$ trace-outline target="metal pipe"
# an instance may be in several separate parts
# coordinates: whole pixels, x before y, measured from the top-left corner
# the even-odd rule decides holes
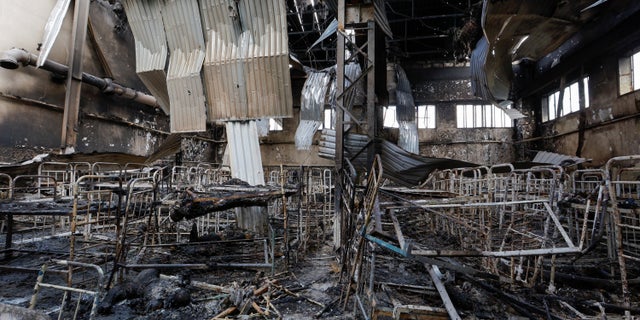
[[[127,99],[135,101],[142,104],[154,107],[159,107],[157,100],[154,96],[126,87],[114,82],[109,78],[102,78],[83,72],[82,75],[82,81],[99,89],[105,94],[112,95],[117,95]],[[21,64],[24,66],[36,66],[38,56],[23,49],[14,48],[0,53],[0,67],[7,69],[17,69]],[[64,77],[68,76],[68,71],[69,67],[54,61],[47,59],[41,67],[43,69]]]

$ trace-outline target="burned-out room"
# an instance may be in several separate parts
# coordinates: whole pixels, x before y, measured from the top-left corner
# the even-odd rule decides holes
[[[640,27],[640,1],[625,0],[1,0],[0,11],[0,319],[209,319],[640,319]]]

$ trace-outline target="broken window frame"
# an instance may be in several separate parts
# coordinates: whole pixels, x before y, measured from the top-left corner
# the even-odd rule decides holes
[[[568,115],[572,113],[580,111],[580,96],[579,91],[580,81],[575,81],[565,87],[564,91],[561,111],[561,115],[557,115],[558,105],[560,97],[560,90],[557,90],[543,97],[542,102],[542,118],[543,122],[551,121]],[[587,76],[581,79],[584,87],[584,94],[585,108],[590,107],[589,90],[589,77]]]
[[[460,129],[471,128],[509,128],[513,127],[513,123],[507,114],[503,110],[492,104],[456,104],[456,127]]]
[[[620,58],[618,62],[619,82],[619,95],[624,95],[636,91],[640,89],[640,50],[639,50],[627,56]]]
[[[417,123],[418,129],[436,129],[436,116],[435,105],[420,105],[416,107],[416,114],[415,118]],[[396,105],[391,105],[383,107],[383,128],[399,128],[399,123],[396,117]]]
[[[418,129],[436,129],[436,109],[435,105],[421,105],[417,107],[417,112],[416,117]]]
[[[335,114],[335,110],[330,107],[326,107],[323,111],[323,121],[320,126],[319,125],[318,131],[323,131],[321,130],[325,129],[335,130],[334,122]]]

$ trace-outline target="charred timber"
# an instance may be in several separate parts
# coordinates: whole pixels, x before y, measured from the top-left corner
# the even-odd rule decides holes
[[[267,205],[272,200],[281,198],[283,196],[287,197],[296,194],[297,190],[293,189],[275,190],[270,190],[260,189],[259,191],[249,192],[221,192],[213,194],[197,194],[187,189],[185,197],[171,215],[171,219],[176,222],[185,219],[193,219],[207,214],[212,212],[216,212],[238,207],[263,206]]]

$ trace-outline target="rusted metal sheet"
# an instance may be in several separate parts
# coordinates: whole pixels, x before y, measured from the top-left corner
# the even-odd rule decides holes
[[[202,131],[206,131],[205,100],[200,73],[204,59],[204,41],[197,0],[182,1],[172,0],[165,1],[162,11],[162,16],[170,52],[169,64],[167,74],[167,85],[171,106],[170,120],[172,133]]]
[[[256,119],[268,117],[292,117],[292,106],[291,83],[288,64],[288,40],[285,3],[277,0],[262,1],[202,0],[201,7],[207,45],[207,52],[205,60],[205,81],[209,104],[208,121]]]
[[[122,2],[126,11],[128,21],[135,38],[136,64],[136,72],[147,88],[156,98],[163,111],[168,114],[170,110],[169,99],[167,88],[165,68],[168,50],[161,12],[162,8],[162,2],[150,0],[126,0]]]

